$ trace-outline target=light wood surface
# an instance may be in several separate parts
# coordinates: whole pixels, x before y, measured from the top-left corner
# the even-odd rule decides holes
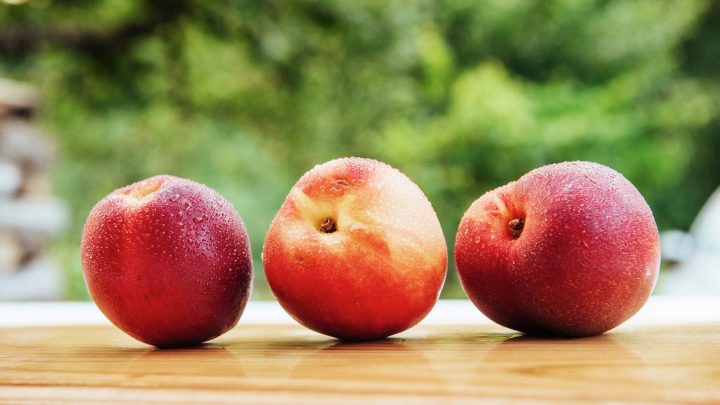
[[[567,340],[528,338],[493,324],[422,324],[396,337],[375,343],[344,344],[292,324],[240,324],[231,332],[200,348],[159,350],[138,343],[110,325],[10,327],[0,328],[0,403],[256,403],[312,404],[321,403],[464,403],[484,401],[565,403],[584,402],[667,403],[720,403],[720,321],[700,324],[667,325],[634,323],[599,337]]]

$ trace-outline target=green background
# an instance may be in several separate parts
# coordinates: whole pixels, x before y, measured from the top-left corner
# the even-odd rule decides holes
[[[86,298],[79,262],[79,243],[83,222],[93,204],[113,189],[156,174],[168,173],[205,183],[223,193],[244,217],[251,237],[257,273],[254,298],[270,298],[259,259],[265,231],[291,186],[310,167],[336,157],[354,155],[378,158],[402,170],[425,191],[438,213],[451,248],[460,216],[474,199],[540,165],[567,160],[592,160],[611,166],[632,181],[649,201],[661,229],[688,228],[700,206],[720,182],[720,2],[679,0],[609,1],[576,0],[568,1],[250,1],[33,0],[17,5],[0,4],[0,76],[31,82],[41,91],[44,102],[38,121],[55,137],[61,155],[53,177],[55,190],[71,206],[72,224],[53,249],[67,273],[69,298]],[[452,264],[443,297],[463,297]]]

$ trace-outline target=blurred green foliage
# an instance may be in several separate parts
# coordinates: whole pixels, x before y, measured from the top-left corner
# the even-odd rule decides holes
[[[344,155],[363,155],[383,160],[407,173],[426,192],[438,212],[451,249],[460,215],[477,196],[543,164],[567,160],[592,160],[611,166],[628,177],[648,199],[661,229],[687,228],[704,200],[720,182],[720,2],[684,0],[602,1],[598,0],[530,1],[505,0],[475,1],[273,1],[32,0],[15,6],[0,4],[0,75],[35,83],[45,99],[40,121],[57,139],[62,155],[55,174],[56,188],[72,208],[73,225],[56,250],[68,271],[69,298],[85,297],[79,264],[79,242],[83,221],[93,204],[113,189],[154,174],[169,173],[209,184],[231,200],[248,224],[258,273],[255,298],[270,297],[261,272],[260,252],[265,231],[292,184],[311,166]],[[451,265],[444,297],[463,296]]]

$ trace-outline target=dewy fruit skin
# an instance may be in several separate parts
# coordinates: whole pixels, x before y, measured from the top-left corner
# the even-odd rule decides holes
[[[518,180],[484,194],[472,204],[462,218],[456,237],[455,258],[461,283],[473,303],[488,317],[506,327],[529,333],[569,336],[588,336],[600,334],[622,323],[638,311],[648,299],[657,279],[660,260],[659,235],[651,210],[637,189],[619,173],[599,164],[587,162],[567,162],[542,167],[529,172]]]
[[[241,218],[229,202],[211,188],[185,179],[164,175],[150,178],[116,190],[104,198],[92,209],[84,228],[81,247],[81,259],[87,286],[94,301],[111,322],[136,339],[155,346],[166,347],[195,345],[221,335],[237,323],[249,297],[252,283],[252,261],[248,236]]]
[[[277,299],[290,315],[307,327],[324,334],[351,341],[380,339],[407,329],[421,320],[434,305],[444,282],[447,268],[447,249],[439,221],[430,203],[420,189],[404,174],[384,163],[364,158],[342,158],[318,165],[303,176],[292,189],[270,226],[263,249],[264,270],[270,286]]]

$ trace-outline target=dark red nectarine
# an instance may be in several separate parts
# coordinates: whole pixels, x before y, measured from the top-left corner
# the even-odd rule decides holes
[[[474,304],[487,316],[502,325],[522,332],[571,336],[586,336],[600,334],[620,324],[637,312],[647,300],[657,279],[660,260],[658,231],[650,208],[636,188],[618,172],[599,164],[586,162],[570,162],[545,166],[527,173],[518,180],[484,194],[472,204],[463,217],[457,233],[455,255],[458,273],[463,287]]]
[[[92,209],[84,228],[81,250],[82,264],[87,286],[94,301],[111,322],[136,339],[155,346],[181,346],[198,344],[221,335],[237,323],[249,297],[252,279],[252,264],[249,241],[243,222],[230,203],[214,190],[192,181],[170,176],[156,176],[116,190],[104,198]]]

